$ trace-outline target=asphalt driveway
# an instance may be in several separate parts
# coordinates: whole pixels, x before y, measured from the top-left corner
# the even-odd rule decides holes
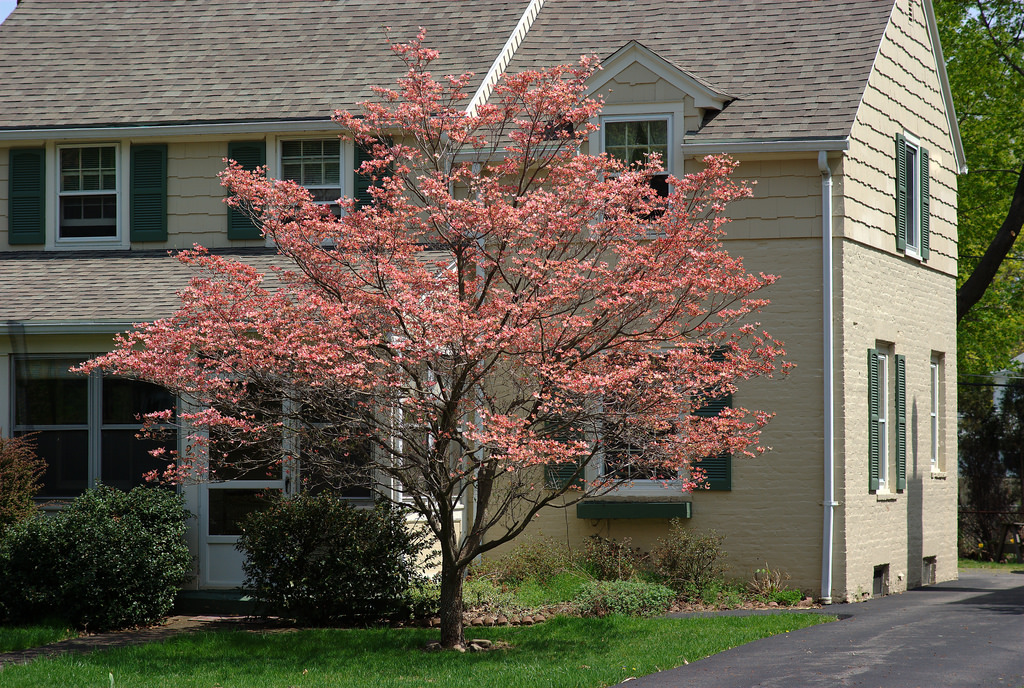
[[[808,628],[750,643],[684,666],[619,684],[629,688],[677,687],[696,688],[779,688],[860,686],[874,688],[1024,687],[1024,574],[960,571],[960,579],[856,604],[833,605],[820,611],[846,617],[837,622]]]

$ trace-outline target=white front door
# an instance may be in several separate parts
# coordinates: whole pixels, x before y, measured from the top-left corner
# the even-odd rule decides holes
[[[200,588],[233,588],[241,586],[244,581],[243,561],[245,556],[235,548],[240,534],[239,521],[246,515],[265,506],[274,491],[285,491],[290,486],[282,479],[245,479],[199,485],[199,549],[198,556]]]

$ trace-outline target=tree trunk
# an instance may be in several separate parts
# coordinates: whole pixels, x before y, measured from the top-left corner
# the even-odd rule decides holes
[[[980,300],[991,283],[1003,261],[1011,249],[1024,223],[1024,167],[1022,167],[1007,216],[987,249],[970,276],[957,291],[957,322],[960,322],[973,305]]]
[[[464,569],[444,561],[442,565],[440,594],[441,646],[447,649],[465,645],[463,622],[463,593]]]

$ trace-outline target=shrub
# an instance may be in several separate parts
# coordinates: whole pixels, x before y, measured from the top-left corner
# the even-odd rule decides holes
[[[748,588],[751,593],[765,601],[775,601],[781,604],[794,604],[802,599],[800,591],[789,589],[786,583],[790,578],[788,573],[779,569],[771,570],[766,561],[765,567],[755,570],[751,580],[748,584]],[[794,598],[792,602],[786,602],[789,598]]]
[[[247,557],[244,567],[247,585],[264,612],[290,618],[307,625],[328,625],[340,623],[366,623],[409,616],[412,602],[409,589],[420,582],[419,574],[426,543],[425,533],[408,529],[404,513],[391,505],[381,504],[372,509],[357,509],[325,492],[317,496],[301,495],[288,499],[277,498],[266,510],[251,513],[242,523],[243,532],[237,546]]]
[[[629,580],[642,571],[645,566],[647,557],[640,549],[631,547],[631,541],[628,537],[621,542],[593,535],[586,542],[581,557],[581,567],[596,579],[609,581],[620,580]]]
[[[610,581],[592,581],[587,583],[574,602],[577,612],[586,616],[603,616],[609,614],[620,614],[634,616],[655,616],[665,613],[676,596],[674,591],[663,585],[637,580],[614,580]]]
[[[722,577],[724,571],[721,561],[723,554],[721,547],[724,537],[712,531],[704,532],[694,532],[685,527],[680,520],[674,518],[670,523],[668,537],[659,539],[650,556],[650,566],[652,571],[668,586],[677,591],[697,594]]]
[[[34,439],[32,435],[7,438],[0,435],[0,533],[6,527],[31,515],[36,511],[33,499],[41,487],[41,480],[46,468],[46,462],[36,456]]]
[[[572,551],[565,544],[549,538],[537,538],[517,544],[509,554],[493,560],[486,561],[474,567],[472,573],[473,577],[489,578],[503,584],[515,584],[530,580],[535,580],[542,583],[559,574],[574,570],[576,566]]]
[[[138,487],[127,493],[102,485],[83,494],[54,516],[30,518],[8,529],[0,543],[0,606],[10,621],[25,622],[48,617],[60,618],[78,627],[103,630],[155,623],[170,611],[178,588],[191,573],[191,559],[184,538],[188,513],[180,496],[163,489]]]

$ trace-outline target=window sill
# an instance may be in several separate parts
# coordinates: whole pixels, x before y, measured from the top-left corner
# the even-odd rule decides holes
[[[577,519],[651,519],[692,518],[692,501],[670,502],[615,501],[586,501],[576,504]]]
[[[930,474],[930,478],[934,480],[947,480],[947,473],[940,471],[932,471]]]
[[[875,492],[876,501],[881,502],[896,502],[898,498],[898,494],[886,491],[886,492]]]

